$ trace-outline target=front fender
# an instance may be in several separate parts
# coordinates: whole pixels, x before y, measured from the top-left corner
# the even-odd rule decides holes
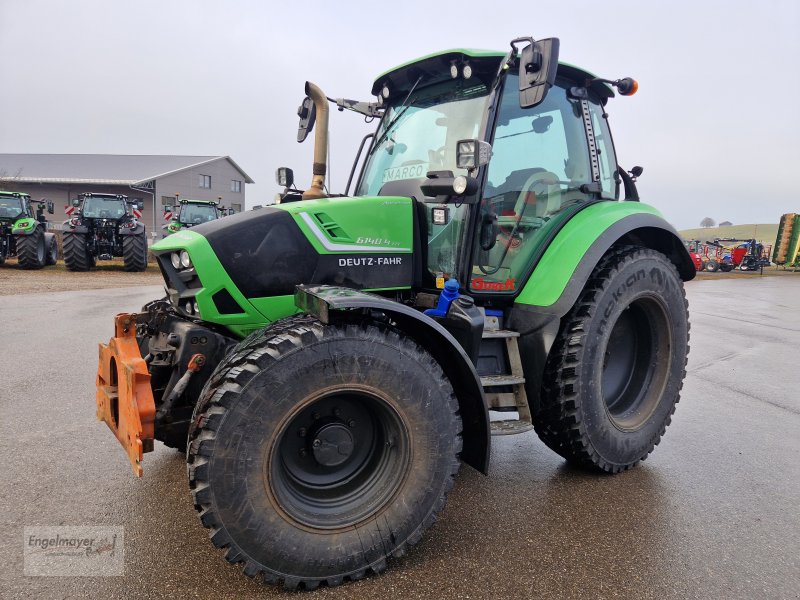
[[[439,364],[452,384],[458,400],[463,428],[463,443],[462,460],[480,472],[487,473],[491,446],[488,412],[480,379],[472,363],[460,345],[451,334],[433,319],[410,307],[383,297],[347,288],[331,286],[311,286],[299,285],[295,294],[295,303],[298,308],[313,315],[326,324],[336,319],[337,313],[355,309],[377,310],[389,317],[396,325],[430,353]]]
[[[39,223],[36,219],[30,218],[24,218],[15,222],[12,228],[12,234],[15,235],[20,235],[20,236],[33,234],[39,224]]]

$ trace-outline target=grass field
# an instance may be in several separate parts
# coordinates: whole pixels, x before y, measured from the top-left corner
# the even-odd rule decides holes
[[[679,232],[683,239],[688,240],[699,239],[704,241],[719,238],[755,239],[763,244],[768,245],[774,244],[777,236],[778,227],[778,223],[773,224],[751,224],[735,225],[723,227],[701,228],[683,230]]]

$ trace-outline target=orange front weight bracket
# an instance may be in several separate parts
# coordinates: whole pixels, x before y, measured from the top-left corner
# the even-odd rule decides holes
[[[99,344],[99,360],[96,385],[97,418],[107,424],[127,453],[135,474],[140,478],[143,473],[142,467],[143,453],[153,450],[155,405],[152,393],[147,365],[141,355],[136,338],[136,314],[122,313],[115,316],[115,336],[106,344]]]

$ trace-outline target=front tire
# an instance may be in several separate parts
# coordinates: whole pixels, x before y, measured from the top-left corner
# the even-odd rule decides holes
[[[614,473],[626,470],[646,458],[660,440],[671,420],[685,376],[689,337],[688,308],[681,280],[673,264],[662,254],[650,249],[627,247],[612,250],[597,266],[573,309],[562,321],[561,329],[548,357],[541,401],[533,417],[538,436],[553,450],[574,464],[596,470]]]
[[[245,575],[262,576],[266,583],[282,582],[287,589],[314,589],[321,583],[335,585],[385,570],[387,557],[401,557],[436,519],[458,470],[461,447],[461,424],[452,387],[433,358],[409,338],[389,326],[371,324],[325,325],[307,316],[289,318],[244,340],[218,367],[206,387],[193,416],[188,455],[190,487],[203,525],[210,529],[213,544],[225,549],[228,562],[244,564]]]
[[[21,236],[17,238],[16,243],[17,253],[19,265],[24,269],[41,269],[46,263],[45,235],[41,226],[37,226],[35,230],[30,234]]]

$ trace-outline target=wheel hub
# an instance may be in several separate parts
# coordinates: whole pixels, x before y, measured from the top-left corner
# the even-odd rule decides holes
[[[322,465],[330,467],[337,466],[343,463],[352,455],[354,448],[354,442],[353,437],[348,428],[344,425],[340,423],[331,423],[322,427],[315,437],[312,443],[312,449],[315,459]]]

